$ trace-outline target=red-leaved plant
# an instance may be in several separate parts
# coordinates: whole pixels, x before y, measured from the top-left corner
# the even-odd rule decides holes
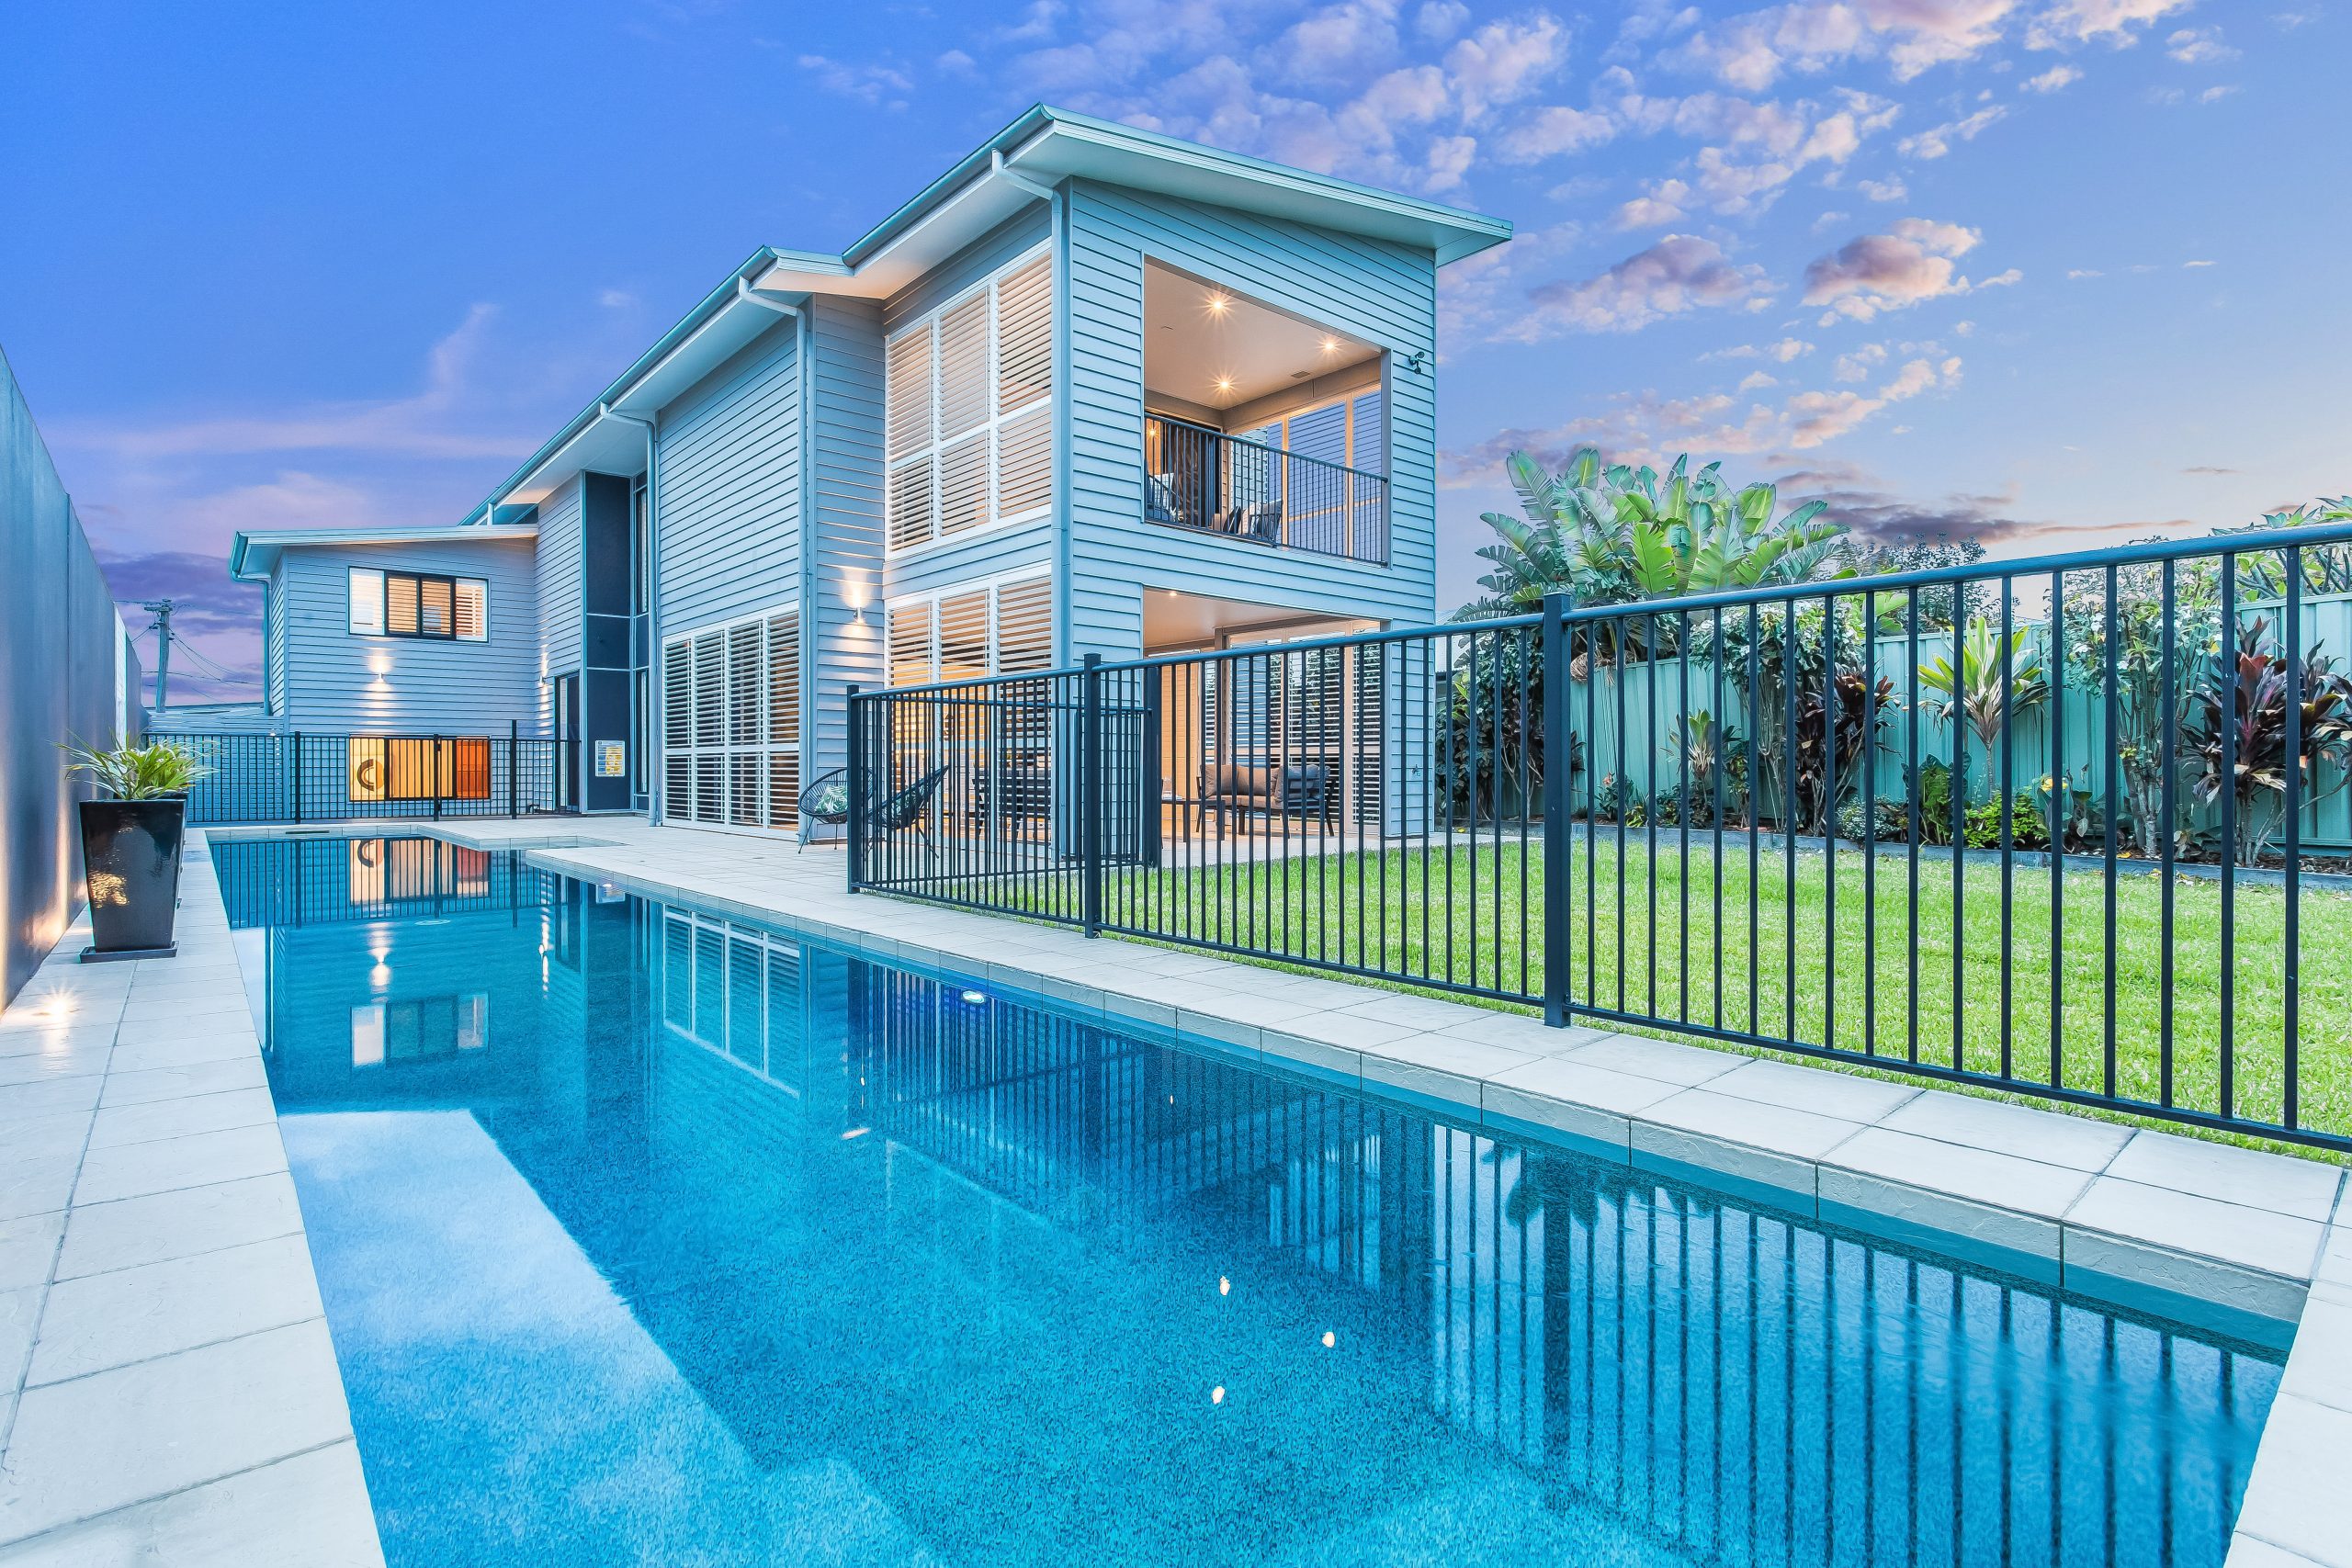
[[[2259,619],[2240,630],[2234,649],[2216,653],[2211,674],[2191,692],[2183,738],[2189,753],[2183,762],[2196,800],[2211,807],[2228,787],[2234,793],[2236,852],[2241,863],[2255,863],[2282,829],[2290,761],[2288,726],[2290,702],[2301,715],[2295,741],[2299,809],[2307,812],[2317,800],[2344,785],[2346,759],[2352,759],[2352,683],[2316,646],[2299,662],[2291,660],[2270,639],[2267,620]]]

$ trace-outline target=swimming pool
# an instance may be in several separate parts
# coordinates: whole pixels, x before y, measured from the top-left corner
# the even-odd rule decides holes
[[[1541,1145],[1514,1143],[1198,1050],[1092,1025],[1020,998],[423,839],[215,844],[385,1546],[394,1564],[890,1562],[2002,1563],[2217,1564],[2279,1372],[2276,1355]]]

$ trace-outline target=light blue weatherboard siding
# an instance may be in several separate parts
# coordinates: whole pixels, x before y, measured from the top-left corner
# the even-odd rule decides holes
[[[776,325],[662,410],[659,438],[662,535],[661,601],[664,637],[797,601],[799,592],[801,446],[797,322],[779,316]]]
[[[576,671],[582,663],[584,542],[582,479],[575,475],[540,502],[536,575],[539,635],[544,646],[544,663],[535,663],[534,678]]]
[[[869,689],[885,681],[880,594],[883,561],[884,363],[882,307],[871,301],[819,295],[808,301],[812,342],[809,502],[815,531],[811,602],[804,611],[804,634],[813,638],[816,652],[804,745],[804,779],[842,763],[846,753],[846,686],[854,682]],[[865,607],[862,624],[849,598],[853,582]]]
[[[280,563],[286,614],[286,728],[325,733],[436,732],[450,734],[504,734],[514,719],[528,732],[543,721],[532,541],[524,539],[465,544],[288,547]],[[483,643],[354,635],[348,631],[348,570],[355,566],[485,578],[488,581],[489,637]],[[380,688],[370,661],[387,661]]]
[[[897,332],[901,325],[941,304],[1023,254],[1046,244],[1051,234],[1051,216],[1047,203],[1043,198],[903,288],[885,303],[885,333]]]
[[[282,553],[266,585],[264,627],[264,696],[266,714],[278,717],[286,712],[286,672],[287,603],[284,589],[284,558]]]
[[[1436,262],[1431,253],[1077,180],[1071,185],[1069,310],[1071,424],[1069,454],[1072,566],[1069,652],[1122,657],[1141,651],[1141,590],[1148,585],[1309,611],[1417,624],[1434,618],[1434,387],[1431,373],[1408,370],[1401,361],[1418,351],[1434,365]],[[1142,265],[1154,258],[1388,349],[1391,565],[1382,567],[1260,547],[1141,522],[1143,402]]]

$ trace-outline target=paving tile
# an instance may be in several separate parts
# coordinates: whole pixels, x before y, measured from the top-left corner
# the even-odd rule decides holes
[[[1418,996],[1391,993],[1335,1010],[1374,1021],[1393,1023],[1425,1031],[1441,1031],[1468,1021],[1471,1010],[1462,1004]]]
[[[193,1035],[177,1040],[119,1043],[111,1064],[114,1074],[138,1073],[214,1062],[243,1059],[254,1056],[259,1047],[255,1037],[249,1030],[241,1033],[212,1035]]]
[[[279,1173],[76,1207],[72,1212],[56,1267],[61,1279],[159,1262],[296,1234],[303,1225],[291,1175]]]
[[[1892,1130],[2087,1171],[2102,1171],[2132,1137],[2132,1129],[2076,1116],[1942,1090],[1926,1089],[1883,1118],[1882,1124]]]
[[[1207,1015],[1262,1027],[1278,1025],[1328,1010],[1280,998],[1239,993],[1219,993],[1205,986],[1197,1005],[1182,1010],[1185,1016]]]
[[[2319,1223],[2100,1175],[2066,1215],[2069,1261],[2077,1256],[2073,1232],[2092,1232],[2169,1252],[2215,1259],[2301,1282],[2310,1279],[2324,1233]]]
[[[1440,1032],[1521,1050],[1535,1055],[1558,1055],[1612,1037],[1603,1032],[1579,1026],[1551,1028],[1536,1018],[1523,1014],[1478,1010],[1475,1015],[1445,1027]]]
[[[45,1284],[54,1266],[66,1216],[62,1210],[0,1221],[0,1291],[9,1291]],[[0,1383],[6,1383],[6,1376],[0,1374]]]
[[[1481,1113],[1480,1080],[1496,1073],[1539,1059],[1522,1052],[1437,1033],[1422,1033],[1368,1047],[1362,1054],[1363,1084],[1367,1089],[1377,1088],[1413,1098],[1445,1117],[1476,1123]]]
[[[87,1110],[47,1113],[0,1124],[0,1164],[22,1158],[53,1156],[80,1150],[86,1145],[93,1116]]]
[[[51,1152],[31,1157],[0,1163],[0,1221],[11,1221],[65,1209],[74,1187],[77,1164],[82,1157],[79,1151]]]
[[[1632,1121],[1631,1142],[1635,1163],[1649,1168],[1687,1168],[1690,1172],[1713,1174],[1744,1184],[1811,1201],[1817,1191],[1815,1161],[1860,1129],[1857,1122],[1690,1089],[1658,1101]],[[1567,1060],[1583,1061],[1588,1054],[1580,1053]]]
[[[1490,1077],[1481,1087],[1481,1105],[1489,1119],[1497,1116],[1571,1134],[1580,1141],[1630,1153],[1630,1116],[1679,1091],[1674,1085],[1558,1057],[1542,1057]]]
[[[0,1057],[0,1103],[15,1100],[14,1089],[64,1079],[92,1077],[107,1070],[113,1047],[99,1042],[87,1042],[65,1048]]]
[[[1261,1049],[1264,1031],[1261,1025],[1180,1009],[1177,1025],[1180,1034],[1224,1050],[1238,1051],[1254,1057]]]
[[[0,1292],[0,1386],[14,1393],[18,1386],[28,1351],[32,1347],[45,1293],[44,1286],[37,1284]]]
[[[356,1443],[345,1441],[64,1528],[0,1551],[0,1568],[93,1568],[96,1565],[165,1563],[184,1568],[381,1568],[382,1557]]]
[[[1362,1049],[1424,1032],[1414,1026],[1368,1018],[1347,1011],[1326,1011],[1306,1014],[1278,1025],[1283,1034],[1350,1049]]]
[[[2224,1568],[2316,1568],[2312,1560],[2271,1545],[2241,1530],[2233,1535],[2226,1553]]]
[[[2352,1472],[2352,1415],[2284,1393],[2275,1399],[2262,1435],[2236,1525],[2237,1532],[2331,1568],[2352,1568],[2352,1511],[2347,1508],[2344,1477]]]
[[[1557,1055],[1592,1066],[1688,1087],[1699,1084],[1736,1068],[1749,1058],[1729,1053],[1625,1034],[1609,1034],[1599,1040]]]
[[[1767,1060],[1750,1060],[1705,1082],[1709,1091],[1867,1123],[1878,1121],[1920,1092],[1917,1087],[1894,1084],[1822,1069]]]
[[[2352,1301],[2315,1294],[2307,1300],[2300,1317],[2280,1390],[2352,1414]]]
[[[80,1205],[268,1174],[288,1168],[276,1122],[266,1124],[92,1151],[86,1156],[74,1201]]]
[[[1825,1156],[1824,1165],[1915,1188],[1928,1190],[1987,1207],[2056,1223],[2081,1197],[2094,1178],[2090,1172],[2022,1158],[2017,1156],[1917,1136],[1883,1124],[1863,1129]]]
[[[1269,1066],[1295,1068],[1315,1077],[1332,1080],[1351,1088],[1361,1088],[1363,1076],[1363,1058],[1361,1051],[1312,1037],[1276,1030],[1262,1031],[1260,1046]]]
[[[101,1109],[144,1104],[161,1100],[266,1087],[266,1068],[257,1053],[187,1066],[138,1071],[113,1071],[107,1077],[97,1103]]]
[[[77,1049],[100,1048],[112,1044],[117,1026],[111,1022],[92,1022],[77,1021],[68,1025],[11,1026],[0,1030],[0,1058],[58,1055]]]
[[[197,998],[151,1001],[132,1000],[125,1006],[120,1021],[127,1032],[147,1025],[195,1026],[206,1020],[250,1019],[250,1006],[243,996],[218,996],[210,999]]]
[[[350,1438],[350,1424],[324,1320],[313,1320],[24,1392],[20,1399],[5,1469],[0,1469],[0,1540],[18,1539]]]
[[[2333,1214],[2344,1174],[2342,1167],[2305,1159],[2144,1130],[2136,1133],[2107,1169],[2107,1174],[2145,1185],[2159,1187],[2324,1223]]]
[[[275,1122],[274,1103],[267,1088],[255,1088],[112,1108],[100,1107],[91,1129],[90,1148],[99,1149]]]
[[[58,1281],[52,1285],[27,1382],[35,1387],[315,1317],[322,1313],[306,1240],[296,1235]]]

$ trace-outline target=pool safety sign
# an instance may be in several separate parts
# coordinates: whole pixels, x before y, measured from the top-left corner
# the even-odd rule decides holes
[[[619,740],[600,740],[594,743],[594,775],[601,778],[617,778],[626,775],[626,742]]]

